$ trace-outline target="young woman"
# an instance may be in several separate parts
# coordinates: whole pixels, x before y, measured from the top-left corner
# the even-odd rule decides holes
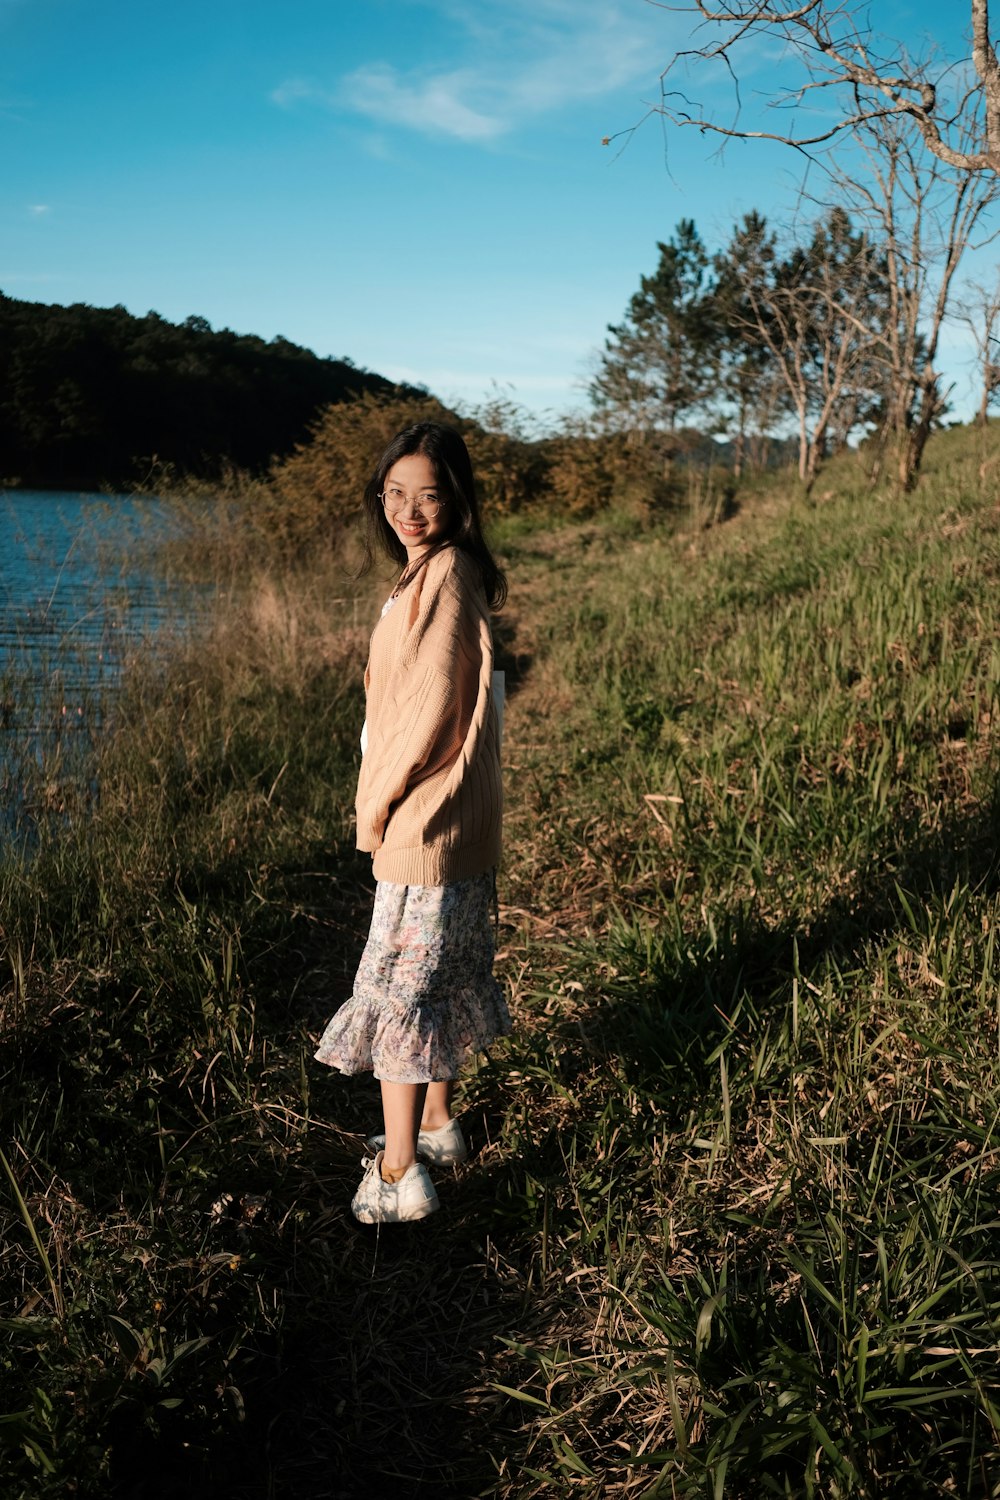
[[[384,1134],[369,1141],[375,1152],[351,1206],[356,1219],[367,1224],[422,1219],[438,1207],[437,1193],[417,1151],[434,1165],[462,1161],[468,1152],[451,1110],[454,1081],[465,1061],[511,1027],[507,1007],[493,973],[491,915],[500,850],[502,803],[499,726],[493,691],[493,648],[489,613],[506,599],[506,582],[482,535],[471,463],[463,439],[451,428],[426,421],[404,430],[388,445],[365,491],[367,569],[381,550],[403,568],[373,634],[365,680],[367,717],[356,803],[358,849],[372,853],[377,886],[371,928],[350,999],[330,1021],[315,1056],[346,1073],[372,1070],[381,1083]]]

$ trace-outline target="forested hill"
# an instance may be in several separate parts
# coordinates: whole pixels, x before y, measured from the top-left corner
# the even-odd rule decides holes
[[[250,470],[261,470],[273,455],[285,455],[305,434],[319,408],[361,392],[406,391],[346,360],[325,359],[279,337],[270,341],[225,330],[213,331],[205,320],[194,316],[176,326],[153,312],[138,318],[121,306],[105,309],[78,303],[67,307],[15,300],[0,293],[0,481],[43,487],[126,487],[150,471],[153,459],[189,474],[212,478],[227,461]]]

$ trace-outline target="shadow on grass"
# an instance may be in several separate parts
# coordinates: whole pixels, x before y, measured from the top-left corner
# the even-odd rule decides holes
[[[448,1183],[438,1174],[443,1212],[424,1223],[378,1231],[355,1226],[346,1207],[359,1173],[357,1155],[332,1161],[306,1192],[316,1211],[306,1241],[299,1244],[296,1286],[288,1288],[277,1381],[258,1392],[271,1416],[266,1461],[275,1494],[330,1494],[354,1500],[373,1495],[404,1496],[422,1492],[471,1497],[488,1487],[494,1472],[486,1451],[481,1413],[497,1400],[483,1385],[483,1370],[505,1321],[503,1281],[484,1259],[483,1225],[471,1223],[463,1204],[469,1173]]]
[[[615,960],[626,970],[594,1006],[582,1005],[579,1021],[602,1050],[617,1057],[635,1078],[647,1078],[680,1043],[689,1070],[696,1056],[707,1057],[728,1031],[728,1019],[741,996],[751,1000],[756,1016],[765,1021],[771,1009],[787,1007],[791,985],[796,976],[820,981],[830,969],[846,973],[863,967],[866,950],[882,945],[894,933],[911,934],[910,915],[931,902],[946,902],[956,885],[988,898],[1000,890],[1000,789],[998,785],[985,805],[945,820],[934,834],[919,833],[886,851],[878,866],[867,871],[852,895],[835,897],[806,925],[789,920],[768,924],[751,908],[716,917],[712,932],[705,926],[695,942],[679,933],[665,935],[651,953],[625,944]],[[690,1074],[690,1090],[696,1091],[702,1084]]]
[[[270,1335],[245,1340],[231,1371],[245,1414],[241,1420],[206,1424],[159,1417],[153,1429],[139,1409],[119,1411],[103,1432],[115,1448],[112,1493],[123,1500],[158,1500],[183,1489],[188,1497],[226,1496],[226,1500],[381,1500],[433,1494],[464,1500],[493,1491],[496,1471],[491,1454],[516,1448],[516,1423],[505,1442],[499,1414],[507,1402],[490,1385],[489,1368],[507,1331],[526,1327],[522,1281],[498,1255],[489,1238],[495,1173],[483,1174],[475,1161],[449,1178],[437,1173],[443,1211],[426,1222],[379,1231],[358,1227],[347,1207],[359,1174],[359,1154],[342,1144],[318,1143],[285,1182],[285,1201],[276,1201],[243,1252],[261,1298],[281,1308]]]
[[[514,697],[530,673],[533,662],[533,655],[519,646],[518,621],[515,616],[501,615],[494,619],[495,667],[505,673],[506,696]]]
[[[362,1170],[363,1139],[380,1119],[378,1085],[369,1075],[348,1079],[311,1061],[312,1043],[347,994],[371,915],[370,865],[346,849],[336,859],[314,849],[301,866],[270,873],[298,914],[290,941],[246,956],[253,966],[259,1032],[277,1051],[283,1029],[303,1036],[304,1093],[297,1125],[278,1140],[267,1113],[291,1101],[288,1061],[273,1077],[274,1097],[258,1086],[252,1115],[229,1132],[224,1119],[203,1131],[202,1146],[185,1162],[206,1180],[179,1190],[173,1208],[177,1241],[219,1267],[210,1296],[202,1298],[193,1321],[198,1334],[212,1339],[199,1368],[173,1388],[181,1404],[175,1414],[146,1399],[120,1402],[100,1430],[111,1451],[111,1492],[120,1500],[209,1497],[363,1500],[435,1493],[460,1500],[491,1490],[495,1471],[485,1437],[484,1414],[503,1403],[484,1375],[497,1342],[511,1325],[506,1304],[521,1299],[516,1277],[489,1246],[490,1206],[474,1163],[460,1172],[436,1174],[444,1211],[425,1223],[372,1231],[355,1224],[348,1207]],[[474,1147],[482,1146],[495,1125],[480,1115],[469,1130]],[[194,900],[208,885],[195,873],[185,899]],[[203,1386],[215,1381],[216,1399]]]

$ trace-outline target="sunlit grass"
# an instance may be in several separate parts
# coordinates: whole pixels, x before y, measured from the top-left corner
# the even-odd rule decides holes
[[[503,1465],[505,1492],[848,1495],[992,1494],[999,1481],[996,1382],[1000,1296],[993,1249],[1000,1208],[994,1137],[998,1109],[996,783],[998,510],[973,483],[925,490],[906,512],[838,497],[705,536],[653,538],[608,560],[596,539],[585,562],[557,556],[533,623],[548,691],[534,694],[516,819],[529,855],[537,938],[527,946],[535,991],[559,1017],[535,1036],[539,1056],[519,1078],[517,1158],[547,1157],[530,1179],[545,1185],[543,1282],[575,1282],[588,1305],[560,1339],[520,1343],[517,1384],[532,1442],[525,1463]],[[540,924],[553,917],[566,941],[555,951]]]

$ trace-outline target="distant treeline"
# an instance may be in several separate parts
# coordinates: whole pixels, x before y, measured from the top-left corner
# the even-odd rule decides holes
[[[213,479],[228,465],[260,473],[304,439],[320,408],[367,393],[380,396],[418,394],[342,360],[321,357],[280,337],[270,340],[213,328],[200,316],[175,325],[153,312],[137,318],[120,305],[106,310],[79,303],[67,307],[15,300],[0,293],[0,482],[53,487],[125,487],[165,467],[199,477]]]

